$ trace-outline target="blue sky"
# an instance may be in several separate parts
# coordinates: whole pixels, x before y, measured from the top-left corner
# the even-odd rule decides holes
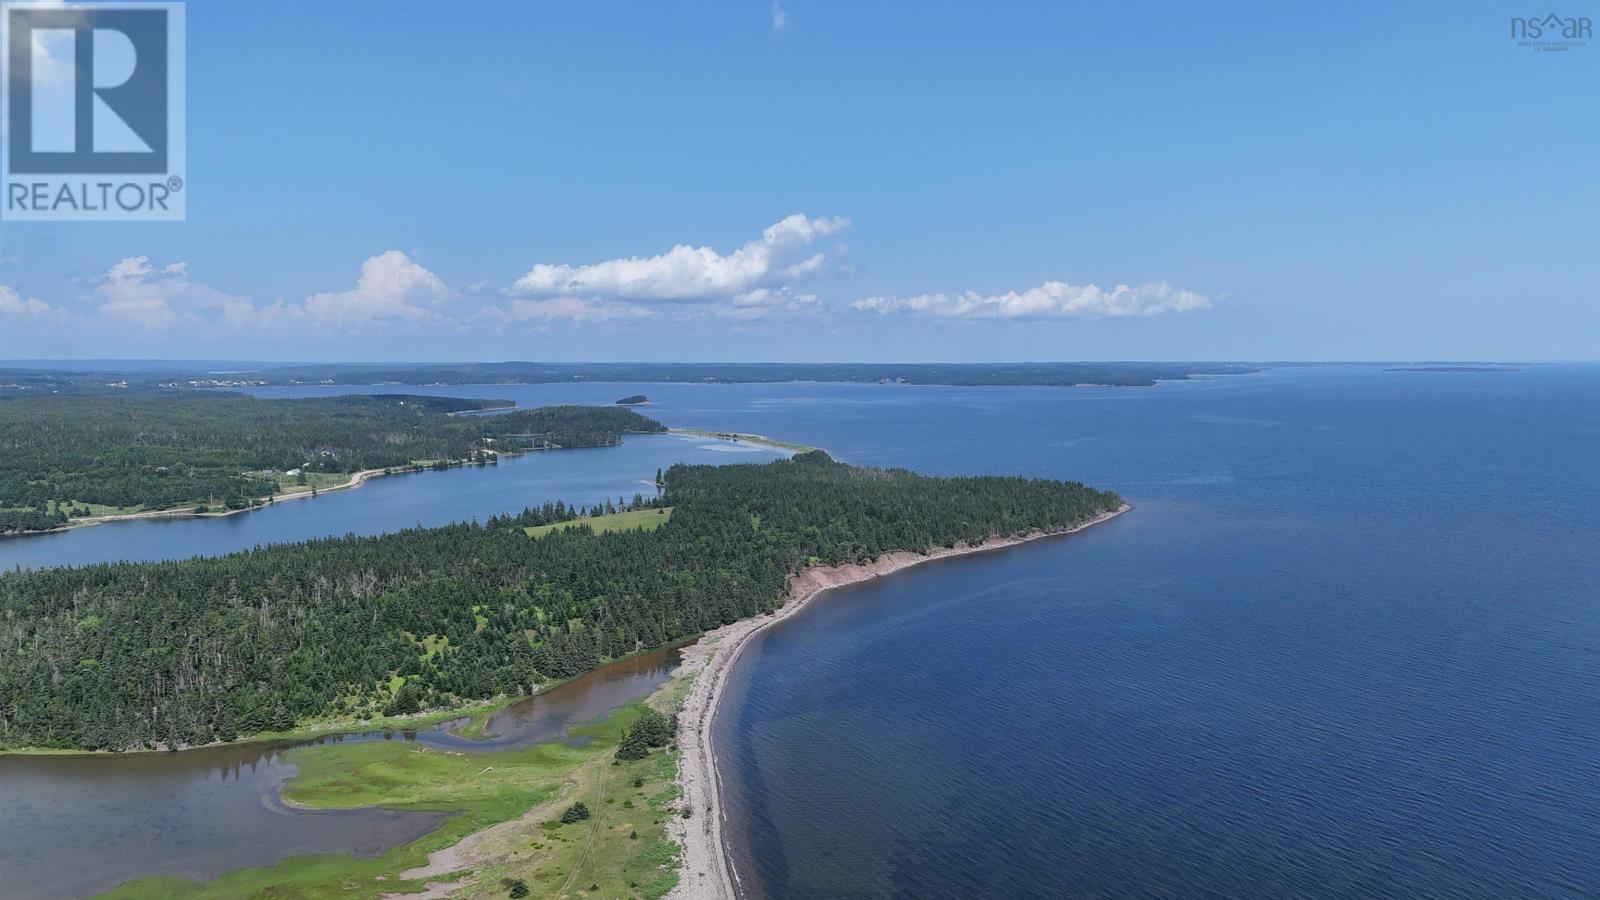
[[[0,357],[553,360],[1596,359],[1600,337],[1600,44],[1539,54],[1508,38],[1508,19],[1526,5],[883,3],[236,3],[207,0],[188,4],[188,220],[180,223],[7,223],[0,227]],[[1600,19],[1600,4],[1561,2],[1555,12]]]

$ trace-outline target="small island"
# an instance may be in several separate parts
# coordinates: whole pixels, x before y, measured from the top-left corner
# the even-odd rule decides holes
[[[647,396],[640,394],[635,394],[616,400],[614,405],[630,406],[643,405],[647,405],[651,402]]]

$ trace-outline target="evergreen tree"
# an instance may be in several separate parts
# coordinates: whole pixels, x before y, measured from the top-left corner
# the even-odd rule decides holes
[[[571,824],[591,818],[591,814],[586,805],[581,800],[574,803],[563,812],[560,818],[561,824]]]

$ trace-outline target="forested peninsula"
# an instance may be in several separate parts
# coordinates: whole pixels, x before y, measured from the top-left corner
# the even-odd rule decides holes
[[[664,495],[642,505],[661,509],[659,527],[646,529],[530,528],[584,512],[563,507],[378,537],[329,539],[190,561],[16,571],[0,577],[0,746],[99,749],[174,748],[232,739],[312,721],[408,712],[520,694],[614,658],[778,608],[791,574],[811,566],[870,561],[892,551],[922,552],[1006,535],[1065,530],[1120,507],[1120,497],[1075,483],[1004,477],[935,478],[904,471],[850,467],[816,451],[766,465],[674,466],[663,475]]]
[[[493,461],[501,454],[556,447],[589,447],[616,443],[624,433],[665,431],[661,424],[621,407],[557,406],[484,415],[465,415],[508,405],[501,401],[398,395],[348,396],[308,399],[260,399],[238,394],[189,392],[108,396],[66,395],[0,401],[0,533],[49,529],[96,517],[175,509],[205,512],[245,509],[282,494],[310,492],[345,482],[353,472],[398,470]]]

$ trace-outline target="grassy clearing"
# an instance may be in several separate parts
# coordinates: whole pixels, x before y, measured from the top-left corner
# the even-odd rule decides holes
[[[221,499],[213,497],[158,507],[135,506],[115,506],[69,500],[61,502],[61,509],[69,511],[88,509],[88,517],[74,516],[68,524],[82,524],[87,520],[97,520],[105,517],[138,515],[142,514],[191,512],[203,506],[205,512],[226,512]],[[351,473],[306,473],[306,484],[300,484],[297,477],[279,473],[266,475],[276,481],[279,489],[275,497],[285,497],[346,486],[352,477]],[[272,498],[263,496],[255,499],[265,502]]]
[[[284,496],[310,492],[314,490],[321,491],[347,484],[351,479],[351,473],[336,473],[304,472],[305,484],[299,484],[299,476],[280,474],[275,476],[279,486],[279,495]]]
[[[60,508],[65,512],[74,513],[81,509],[87,509],[89,517],[96,517],[134,514],[146,511],[143,506],[117,506],[68,500],[60,502]],[[0,512],[27,512],[32,507],[0,507]],[[176,509],[187,509],[201,502],[197,500],[193,503],[170,507]],[[73,521],[81,521],[82,517],[73,516]]]
[[[74,510],[81,508],[87,508],[91,517],[134,514],[143,510],[143,506],[113,506],[109,505],[74,501],[66,501],[61,504],[63,508]]]
[[[106,895],[119,898],[266,898],[370,897],[422,892],[427,884],[467,880],[452,896],[505,897],[513,880],[525,880],[533,897],[660,898],[677,883],[678,848],[668,840],[665,828],[675,811],[677,761],[675,753],[657,750],[644,760],[613,765],[613,751],[621,734],[644,706],[638,702],[573,731],[591,740],[584,748],[551,743],[500,753],[467,754],[393,742],[307,747],[291,751],[288,759],[300,769],[284,794],[293,803],[320,808],[372,806],[410,810],[448,810],[456,813],[429,836],[369,861],[336,854],[292,858],[269,867],[238,870],[204,883],[176,877],[146,878],[123,886]],[[468,868],[412,881],[400,878],[401,872],[426,864],[428,855],[471,836],[460,848]],[[592,819],[566,826],[557,821],[562,809],[581,799],[593,813]],[[664,706],[675,696],[677,679],[669,680],[649,701]]]
[[[525,529],[529,537],[538,538],[557,530],[581,526],[587,526],[597,533],[604,533],[608,531],[639,530],[652,531],[669,521],[672,513],[671,506],[653,509],[643,509],[606,515],[583,517],[571,521],[539,526],[533,526]]]

